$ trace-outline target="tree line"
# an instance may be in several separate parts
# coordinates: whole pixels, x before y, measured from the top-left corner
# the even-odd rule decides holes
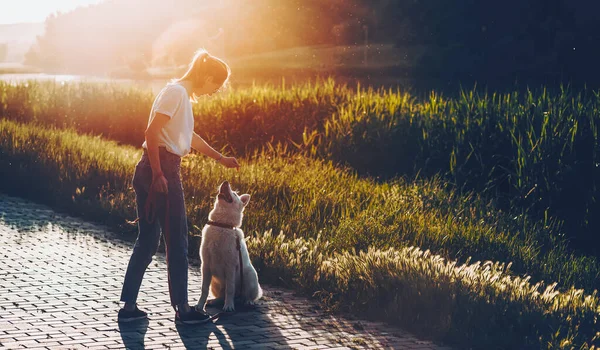
[[[469,0],[454,1],[440,0],[223,0],[219,2],[203,2],[199,0],[175,0],[167,2],[156,0],[123,0],[106,2],[47,17],[45,24],[46,29],[26,56],[26,62],[50,71],[89,72],[105,72],[121,65],[137,69],[159,64],[185,64],[193,50],[199,47],[207,47],[230,57],[261,53],[299,46],[320,45],[358,45],[364,42],[394,44],[399,48],[422,47],[420,57],[415,57],[414,74],[445,77],[470,77],[480,79],[492,79],[502,77],[549,77],[562,80],[600,81],[600,70],[596,64],[599,58],[600,22],[595,14],[599,13],[600,3],[590,0],[507,0],[500,2]]]

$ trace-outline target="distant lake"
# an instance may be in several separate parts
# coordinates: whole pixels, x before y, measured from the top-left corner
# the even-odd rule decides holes
[[[54,81],[60,83],[86,82],[105,83],[125,84],[144,89],[151,89],[155,94],[158,93],[167,82],[167,79],[156,79],[142,80],[122,79],[98,77],[81,75],[49,74],[39,73],[21,73],[17,74],[0,74],[0,81],[20,83],[33,80],[36,81]]]

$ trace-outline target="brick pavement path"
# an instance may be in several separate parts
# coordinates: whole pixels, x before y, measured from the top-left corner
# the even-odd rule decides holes
[[[443,349],[427,341],[420,341],[402,330],[379,323],[362,321],[323,312],[315,302],[294,295],[292,291],[265,286],[265,296],[256,310],[237,313],[200,326],[176,326],[169,302],[164,254],[157,254],[145,275],[138,302],[149,314],[149,321],[123,326],[116,322],[118,303],[125,269],[133,245],[104,227],[54,212],[49,208],[17,198],[0,195],[0,348],[39,348],[60,349],[83,348],[104,349],[108,348],[155,349],[181,348],[194,349],[210,348],[233,349],[259,348],[292,349],[393,348],[400,349]],[[189,286],[191,303],[195,303],[199,296],[200,274],[198,265],[190,267]]]

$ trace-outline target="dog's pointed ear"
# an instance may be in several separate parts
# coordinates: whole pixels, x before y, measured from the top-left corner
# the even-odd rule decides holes
[[[240,199],[244,205],[245,206],[249,203],[250,199],[251,196],[248,194],[244,194],[240,196]]]

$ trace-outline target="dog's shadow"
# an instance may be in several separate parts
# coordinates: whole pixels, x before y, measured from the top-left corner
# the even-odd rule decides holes
[[[148,319],[137,321],[129,323],[118,322],[119,332],[123,342],[124,347],[127,349],[145,349],[144,341],[145,335],[147,331],[149,323]]]
[[[214,333],[219,341],[220,344],[224,343],[226,338],[217,328],[213,323],[210,322],[202,325],[176,325],[177,331],[186,349],[207,349],[210,336]],[[222,347],[226,349],[231,347]]]
[[[277,343],[280,349],[286,349],[286,343],[279,329],[268,316],[268,307],[260,302],[255,306],[247,306],[235,303],[236,311],[231,313],[222,313],[218,305],[207,306],[207,312],[212,315],[219,315],[213,321],[203,325],[187,326],[178,325],[176,328],[186,349],[204,349],[219,346],[223,349],[238,349],[252,346],[256,347],[268,343]],[[213,333],[216,340],[210,337]]]

